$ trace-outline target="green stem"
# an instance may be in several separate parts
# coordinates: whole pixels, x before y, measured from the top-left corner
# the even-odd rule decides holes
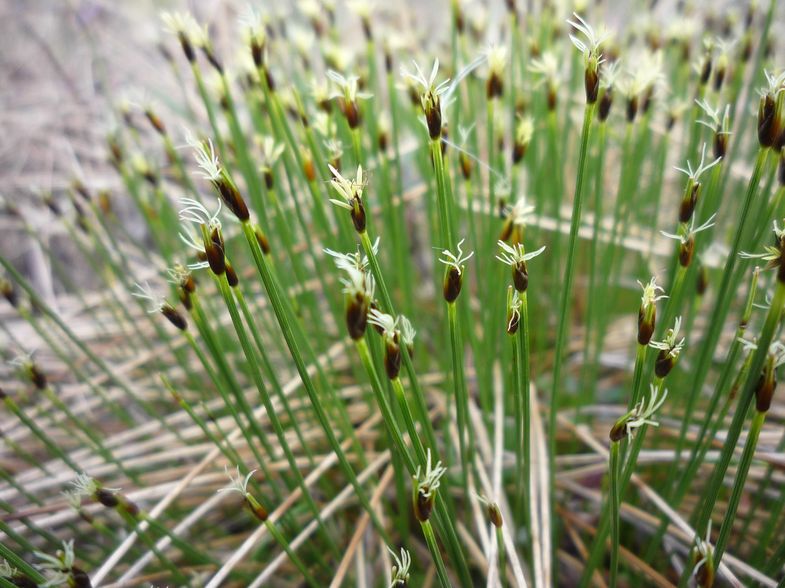
[[[568,328],[570,320],[569,308],[572,294],[572,287],[575,270],[578,231],[580,224],[583,199],[583,189],[588,147],[592,123],[595,111],[595,104],[586,104],[584,114],[575,191],[569,239],[567,260],[561,292],[561,298],[559,308],[558,327],[554,355],[553,379],[550,396],[549,427],[549,462],[553,466],[549,468],[550,476],[550,508],[553,515],[554,508],[556,439],[556,417],[559,407],[559,395],[562,384],[562,367],[564,363],[564,352],[568,337]],[[551,520],[556,521],[556,517],[552,515]]]
[[[738,467],[736,477],[725,515],[714,549],[714,560],[715,566],[719,567],[729,539],[735,517],[739,504],[761,431],[767,414],[768,413],[755,410],[743,452]]]
[[[462,469],[462,481],[467,498],[469,493],[468,485],[469,459],[466,438],[468,433],[467,429],[468,419],[468,396],[465,379],[463,363],[463,348],[461,338],[460,326],[457,320],[457,306],[455,301],[447,304],[452,355],[453,377],[455,388],[455,393],[460,454]]]
[[[448,577],[444,562],[441,555],[430,521],[426,520],[421,525],[428,547],[435,565],[438,579],[442,588],[452,588],[452,584]]]
[[[612,442],[610,446],[610,462],[609,466],[610,482],[610,495],[611,525],[610,531],[611,543],[611,549],[610,588],[616,588],[618,578],[619,556],[620,528],[620,462],[620,442]]]

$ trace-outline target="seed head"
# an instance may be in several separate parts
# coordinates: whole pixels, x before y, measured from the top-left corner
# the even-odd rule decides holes
[[[221,200],[219,199],[216,211],[212,214],[198,201],[188,198],[182,198],[180,202],[182,206],[179,212],[179,220],[191,222],[198,225],[202,234],[201,240],[189,230],[178,233],[181,241],[199,253],[204,259],[199,262],[187,265],[189,269],[194,270],[209,267],[215,275],[222,275],[225,270],[225,256],[221,222],[219,218],[221,210]]]
[[[190,13],[184,12],[163,12],[161,17],[167,30],[177,36],[187,60],[192,63],[196,61],[196,56],[193,45],[197,45],[202,35],[202,29]]]
[[[518,243],[523,241],[524,234],[529,218],[535,210],[535,206],[529,205],[525,196],[521,196],[513,205],[506,205],[503,210],[503,214],[505,220],[499,240],[507,242],[511,240],[513,244]]]
[[[600,48],[603,43],[608,37],[608,33],[603,30],[598,33],[576,13],[572,13],[575,20],[567,20],[567,23],[573,27],[586,38],[580,39],[573,35],[569,35],[573,45],[584,54],[585,72],[584,79],[587,104],[595,104],[598,96],[600,77],[600,66],[604,61]]]
[[[696,100],[696,104],[701,108],[708,118],[706,119],[697,120],[698,124],[705,126],[714,132],[713,148],[714,152],[714,157],[718,160],[726,155],[730,133],[730,105],[726,105],[724,109],[721,107],[714,108],[709,105],[706,100]]]
[[[439,67],[439,60],[435,59],[429,76],[426,77],[418,64],[413,61],[414,73],[402,69],[402,75],[407,79],[413,82],[415,86],[420,88],[420,101],[425,117],[431,139],[436,140],[440,138],[442,130],[441,96],[450,89],[450,81],[446,80],[436,85],[436,79]]]
[[[346,301],[346,311],[345,315],[348,333],[353,340],[358,340],[364,336],[367,325],[375,288],[375,282],[373,275],[361,269],[351,266],[343,268],[347,273],[347,277],[340,280],[344,286],[343,291]]]
[[[638,329],[637,340],[639,345],[645,345],[649,344],[655,328],[656,318],[656,302],[668,296],[659,293],[664,292],[663,288],[656,284],[656,277],[652,277],[650,281],[645,285],[638,281],[642,289],[642,294],[638,317]]]
[[[247,42],[250,48],[252,58],[256,67],[262,67],[265,62],[265,52],[267,44],[267,35],[265,27],[264,19],[261,12],[254,9],[249,3],[240,18],[240,24],[247,38]]]
[[[541,55],[533,60],[528,67],[529,71],[540,76],[538,81],[535,84],[535,88],[546,84],[546,94],[548,110],[552,111],[556,108],[557,102],[557,94],[559,83],[562,77],[562,73],[559,61],[555,54],[550,51],[546,51]]]
[[[714,585],[715,571],[715,566],[713,558],[714,549],[711,543],[711,531],[712,523],[709,519],[705,540],[696,535],[695,540],[694,555],[693,557],[695,561],[692,574],[696,581],[697,586],[701,588],[710,588]]]
[[[370,310],[369,315],[368,322],[381,330],[385,344],[385,368],[387,375],[390,380],[395,380],[399,375],[402,359],[400,345],[402,341],[401,332],[398,328],[400,317],[393,317],[374,308]]]
[[[521,317],[520,310],[522,306],[522,300],[517,290],[511,287],[508,287],[508,294],[507,317],[506,330],[508,335],[515,335],[519,328]]]
[[[687,168],[674,167],[676,170],[687,175],[688,179],[694,182],[699,182],[701,176],[707,171],[716,165],[721,161],[722,157],[718,157],[713,161],[707,164],[705,163],[706,145],[704,142],[702,149],[700,162],[697,168],[693,169],[691,162],[687,161]]]
[[[486,51],[486,58],[488,63],[489,71],[486,87],[486,91],[488,99],[495,99],[501,97],[503,93],[503,80],[506,63],[507,54],[507,50],[505,46],[495,45],[490,45]]]
[[[325,247],[324,252],[334,258],[334,262],[337,268],[343,270],[355,269],[365,271],[369,264],[369,260],[367,256],[361,254],[359,249],[353,253],[341,253]],[[380,241],[378,236],[372,245],[372,250],[374,255],[378,254]]]
[[[655,373],[657,377],[664,378],[668,375],[675,365],[684,346],[685,338],[683,337],[678,341],[678,337],[682,321],[682,317],[676,317],[674,326],[667,331],[663,341],[652,341],[648,344],[652,347],[659,350],[655,363]]]
[[[217,492],[237,492],[242,496],[245,503],[257,519],[263,522],[267,520],[268,514],[267,510],[247,489],[248,484],[253,475],[258,470],[252,470],[243,478],[237,465],[235,469],[235,475],[230,474],[228,470],[228,466],[225,466],[225,471],[230,480],[229,486],[218,489]]]
[[[534,124],[532,116],[525,116],[517,115],[517,121],[513,146],[512,160],[515,165],[522,160],[531,141],[534,130]]]
[[[409,571],[411,564],[411,557],[408,551],[402,547],[400,550],[400,557],[391,549],[388,547],[388,551],[394,559],[394,563],[392,567],[392,579],[389,588],[405,588],[408,583],[410,574]]]
[[[366,92],[361,92],[358,87],[359,77],[355,75],[344,76],[333,70],[329,70],[326,76],[338,87],[331,93],[331,98],[337,98],[339,106],[345,117],[351,129],[355,129],[360,125],[361,119],[361,113],[358,100],[371,98],[373,95]]]
[[[274,179],[273,170],[274,166],[280,157],[284,149],[284,143],[277,143],[272,136],[266,136],[262,139],[261,146],[262,162],[261,169],[268,190],[272,190],[274,186]]]
[[[785,361],[785,346],[777,340],[770,345],[764,365],[755,388],[756,402],[756,411],[765,413],[769,410],[776,387],[777,383],[776,371]],[[757,345],[750,344],[747,346],[757,348]]]
[[[428,521],[435,502],[436,492],[440,485],[440,480],[447,470],[440,461],[433,465],[432,460],[431,451],[429,447],[427,450],[427,458],[425,470],[421,472],[421,466],[418,465],[413,481],[413,503],[415,516],[422,523]]]
[[[42,561],[39,565],[42,569],[46,571],[47,581],[41,586],[59,586],[65,584],[74,588],[89,588],[91,585],[89,578],[85,572],[79,568],[75,566],[74,540],[62,542],[63,550],[58,550],[54,556],[49,555],[41,552],[35,552],[34,555]]]
[[[679,226],[679,233],[675,234],[661,231],[662,236],[679,241],[679,262],[682,267],[688,267],[690,264],[694,255],[695,243],[695,235],[714,226],[714,220],[717,214],[715,212],[708,220],[696,228],[694,215],[688,224],[682,222]]]
[[[498,503],[495,502],[482,495],[477,495],[478,500],[485,506],[489,519],[496,528],[501,528],[503,525],[503,520]]]
[[[109,508],[116,508],[120,503],[119,496],[120,488],[109,488],[105,487],[86,473],[78,474],[72,482],[73,492],[80,497],[87,497],[97,501]]]
[[[366,223],[366,216],[362,198],[364,188],[367,182],[363,174],[362,166],[358,165],[355,178],[345,178],[333,165],[327,164],[334,177],[331,180],[331,184],[334,189],[343,199],[330,199],[330,202],[336,206],[350,211],[355,230],[360,234],[365,233]]]
[[[613,426],[610,433],[610,440],[613,442],[619,442],[623,439],[632,435],[636,429],[646,425],[659,426],[659,423],[653,420],[656,413],[666,400],[668,392],[666,388],[660,397],[660,387],[650,384],[650,395],[648,401],[644,398],[629,412],[620,418]]]
[[[186,141],[194,150],[194,155],[198,165],[202,171],[203,177],[211,182],[221,199],[241,222],[249,220],[250,216],[247,206],[237,187],[225,168],[222,167],[216,154],[211,140],[203,141],[196,141],[190,132],[186,131]]]
[[[758,135],[760,146],[764,148],[768,148],[773,146],[783,130],[782,116],[783,112],[783,96],[785,92],[785,70],[778,75],[765,71],[767,86],[759,90],[760,98],[758,114]]]
[[[457,255],[446,249],[442,251],[442,257],[438,261],[446,265],[443,286],[443,293],[445,300],[449,303],[454,302],[459,295],[462,287],[464,264],[473,256],[474,252],[469,252],[468,255],[464,255],[461,247],[465,240],[464,238],[456,245]]]
[[[516,291],[523,293],[528,289],[528,276],[527,261],[528,261],[538,256],[545,250],[545,246],[533,252],[525,253],[525,249],[522,243],[511,246],[500,239],[497,243],[501,250],[500,254],[496,255],[496,259],[508,265],[512,268],[513,281]]]
[[[745,259],[762,259],[768,262],[763,269],[765,270],[777,268],[778,271],[777,276],[778,281],[785,283],[785,227],[780,228],[776,220],[773,223],[773,236],[774,245],[768,245],[764,247],[764,252],[755,254],[741,251],[740,256]]]

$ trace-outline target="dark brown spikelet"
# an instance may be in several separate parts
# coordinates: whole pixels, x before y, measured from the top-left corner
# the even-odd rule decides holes
[[[680,205],[679,214],[679,222],[684,223],[688,223],[692,217],[695,210],[701,189],[701,183],[696,181],[689,183],[688,188],[684,194]]]
[[[642,308],[639,310],[638,323],[638,329],[637,340],[639,345],[648,345],[653,335],[656,322],[656,308],[652,305],[649,312],[650,316],[646,316]]]
[[[501,528],[503,525],[503,519],[499,507],[496,503],[489,503],[487,507],[487,511],[489,519],[496,528]]]
[[[556,89],[554,85],[550,84],[548,86],[546,99],[547,101],[547,108],[550,113],[555,110],[557,106],[558,101],[558,97]]]
[[[660,350],[655,361],[655,373],[657,377],[662,379],[668,376],[675,365],[676,362],[674,357],[670,354],[668,350]]]
[[[179,285],[183,290],[190,294],[195,292],[196,288],[196,281],[193,276],[190,272],[184,274],[180,280]]]
[[[694,572],[695,585],[700,588],[711,588],[714,586],[715,576],[714,564],[713,559],[705,559],[703,555],[696,549],[692,549],[691,559]],[[699,568],[695,567],[702,561],[703,561]]]
[[[516,141],[513,143],[512,160],[513,164],[517,164],[522,160],[526,153],[527,145]]]
[[[138,517],[140,513],[140,509],[138,505],[123,495],[119,495],[119,507],[123,509],[127,514],[134,518]]]
[[[234,288],[238,286],[239,282],[238,276],[230,262],[226,261],[226,273],[227,281],[230,287]]]
[[[358,234],[363,234],[366,229],[366,214],[364,206],[360,198],[355,197],[350,205],[352,205],[351,216],[355,229]]]
[[[419,522],[423,523],[429,520],[431,512],[432,512],[435,500],[435,496],[432,492],[430,496],[426,496],[427,489],[419,488],[416,492],[414,503],[414,513]]]
[[[268,240],[261,228],[258,225],[254,227],[254,232],[258,243],[263,253],[267,256],[270,252],[270,245]]]
[[[313,160],[309,157],[305,157],[303,161],[303,172],[309,182],[315,181],[316,177],[316,172]]]
[[[102,488],[98,488],[94,495],[95,500],[104,506],[108,508],[115,508],[121,503],[118,497],[115,493],[106,490]]]
[[[361,24],[363,31],[364,36],[367,42],[372,42],[373,38],[372,30],[370,20],[367,18],[361,18]]]
[[[600,81],[598,72],[596,68],[589,67],[585,69],[584,81],[586,96],[586,100],[588,104],[594,104],[597,102],[599,90],[599,83]]]
[[[613,101],[613,93],[612,88],[607,88],[603,93],[599,101],[598,113],[598,117],[600,122],[605,122],[610,114]]]
[[[443,284],[443,295],[446,302],[452,303],[459,297],[462,287],[462,272],[457,268],[453,266],[448,266],[446,269]]]
[[[628,436],[626,425],[628,417],[625,415],[614,424],[609,433],[609,437],[610,441],[616,443],[621,441]]]
[[[160,135],[165,136],[166,134],[166,129],[164,124],[158,115],[149,108],[144,110],[145,115],[150,123],[153,127]]]
[[[262,67],[264,60],[264,48],[255,35],[251,38],[250,45],[251,53],[254,64],[257,68]]]
[[[203,53],[209,62],[212,66],[219,74],[223,74],[224,70],[222,65],[215,54],[214,50],[208,46],[203,46],[202,49]]]
[[[506,218],[501,231],[499,235],[499,240],[506,242],[508,242],[512,234],[514,226],[513,220],[510,218]]]
[[[188,291],[181,287],[178,290],[178,296],[185,309],[190,312],[192,310],[193,306],[191,295]]]
[[[362,338],[366,330],[368,322],[368,315],[370,308],[370,302],[367,297],[362,293],[359,292],[354,295],[347,298],[346,313],[346,324],[350,337],[354,340],[358,340]]]
[[[492,72],[487,81],[486,88],[486,93],[489,100],[500,98],[503,94],[503,82],[500,76]]]
[[[719,92],[721,89],[727,73],[727,66],[718,64],[714,77],[713,82],[713,86],[714,92]]]
[[[776,373],[773,365],[773,361],[769,360],[760,376],[756,386],[755,394],[756,400],[756,410],[759,412],[768,412],[772,401],[777,382],[776,377]]]
[[[525,292],[528,287],[529,280],[527,267],[525,261],[520,261],[519,263],[512,267],[512,271],[513,283],[516,290],[521,293]]]
[[[74,588],[92,588],[92,584],[88,574],[80,568],[75,566],[70,569],[71,575],[71,582],[68,584]]]
[[[645,115],[650,109],[653,102],[654,92],[654,85],[647,87],[643,93],[640,107],[643,114]]]
[[[696,292],[698,296],[704,296],[708,288],[709,284],[709,280],[708,271],[705,265],[700,264],[696,281]]]
[[[74,179],[71,184],[72,191],[80,196],[87,203],[91,202],[92,198],[90,193],[84,184],[78,179]]]
[[[440,138],[442,130],[442,116],[439,96],[434,98],[434,104],[425,110],[425,115],[430,137],[432,140],[436,140]]]
[[[4,278],[0,278],[0,291],[4,297],[12,307],[17,308],[19,303],[17,291],[12,282]]]
[[[707,54],[704,58],[701,68],[700,73],[699,84],[704,87],[708,82],[710,78],[712,70],[712,59],[710,54]]]
[[[354,101],[348,101],[343,98],[339,98],[339,107],[344,115],[350,129],[355,129],[360,126],[362,119],[361,112],[358,104]]]
[[[224,203],[235,215],[242,223],[250,219],[250,214],[244,199],[235,185],[222,175],[218,179],[213,182]]]
[[[225,272],[226,265],[223,239],[218,228],[215,228],[209,236],[209,240],[205,245],[205,251],[210,269],[215,275],[220,276]]]
[[[8,579],[12,585],[18,588],[38,588],[38,584],[31,579],[27,576],[17,572],[16,574]]]
[[[519,329],[520,321],[520,313],[517,311],[508,312],[506,327],[506,331],[508,335],[515,335]]]
[[[173,325],[179,330],[184,331],[187,329],[187,322],[181,313],[172,306],[166,303],[162,306],[161,311],[162,315]],[[188,298],[190,304],[190,297],[189,299]]]
[[[685,242],[681,242],[679,250],[679,262],[682,267],[689,267],[690,264],[694,255],[695,245],[694,237],[690,236]]]
[[[639,105],[637,96],[632,96],[628,98],[626,106],[626,117],[628,122],[633,123],[637,115]]]
[[[729,134],[718,129],[715,132],[713,142],[713,152],[715,159],[720,158],[724,158],[726,155],[728,146]]]
[[[181,47],[186,58],[190,63],[194,63],[196,59],[196,55],[193,46],[190,41],[190,40],[184,32],[178,32],[178,39],[181,45]]]
[[[772,147],[777,139],[779,134],[779,124],[776,103],[774,98],[770,93],[760,98],[757,123],[758,138],[760,146],[765,148]]]
[[[385,337],[385,355],[384,362],[387,375],[390,380],[393,380],[397,378],[400,372],[402,355],[398,339],[400,338],[397,333],[393,338]]]
[[[46,376],[44,374],[36,364],[31,363],[28,368],[29,375],[30,379],[34,385],[38,390],[42,390],[46,389],[48,384]]]
[[[461,172],[464,179],[468,181],[471,177],[472,171],[472,162],[468,155],[462,152],[459,155],[459,160]]]
[[[254,516],[261,522],[267,521],[269,515],[267,510],[251,493],[245,493],[245,502],[247,506]]]

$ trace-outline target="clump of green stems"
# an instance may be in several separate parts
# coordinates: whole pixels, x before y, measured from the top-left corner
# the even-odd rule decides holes
[[[781,335],[785,282],[785,78],[773,33],[784,14],[775,0],[707,19],[700,34],[688,26],[702,11],[678,5],[666,19],[684,26],[623,25],[610,36],[597,24],[611,19],[613,4],[592,3],[583,14],[563,14],[551,3],[505,1],[506,14],[487,20],[461,0],[450,1],[450,18],[425,47],[395,32],[407,29],[370,2],[354,0],[342,16],[330,0],[287,5],[284,16],[249,8],[237,24],[200,23],[188,13],[166,14],[160,53],[182,93],[164,96],[156,79],[145,90],[162,101],[120,105],[107,145],[118,188],[104,190],[92,162],[51,190],[5,201],[4,223],[30,243],[35,268],[19,266],[17,251],[1,255],[3,385],[0,391],[0,586],[151,583],[201,586],[285,584],[418,586],[569,585],[652,583],[774,585],[785,582],[785,488],[776,467],[785,445],[779,426],[778,369],[785,360]]]

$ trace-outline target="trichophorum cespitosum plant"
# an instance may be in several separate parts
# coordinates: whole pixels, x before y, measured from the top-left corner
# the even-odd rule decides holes
[[[55,295],[40,292],[14,250],[1,257],[3,379],[0,385],[0,585],[5,586],[581,586],[781,586],[785,580],[785,414],[776,381],[785,357],[785,74],[781,34],[785,6],[775,0],[719,4],[692,2],[394,2],[307,0],[163,15],[156,71],[181,85],[178,95],[143,87],[148,100],[121,104],[107,136],[107,159],[120,187],[110,192],[86,167],[67,188],[24,199],[5,193],[5,221],[42,252]],[[56,227],[73,251],[65,256],[41,227]]]

